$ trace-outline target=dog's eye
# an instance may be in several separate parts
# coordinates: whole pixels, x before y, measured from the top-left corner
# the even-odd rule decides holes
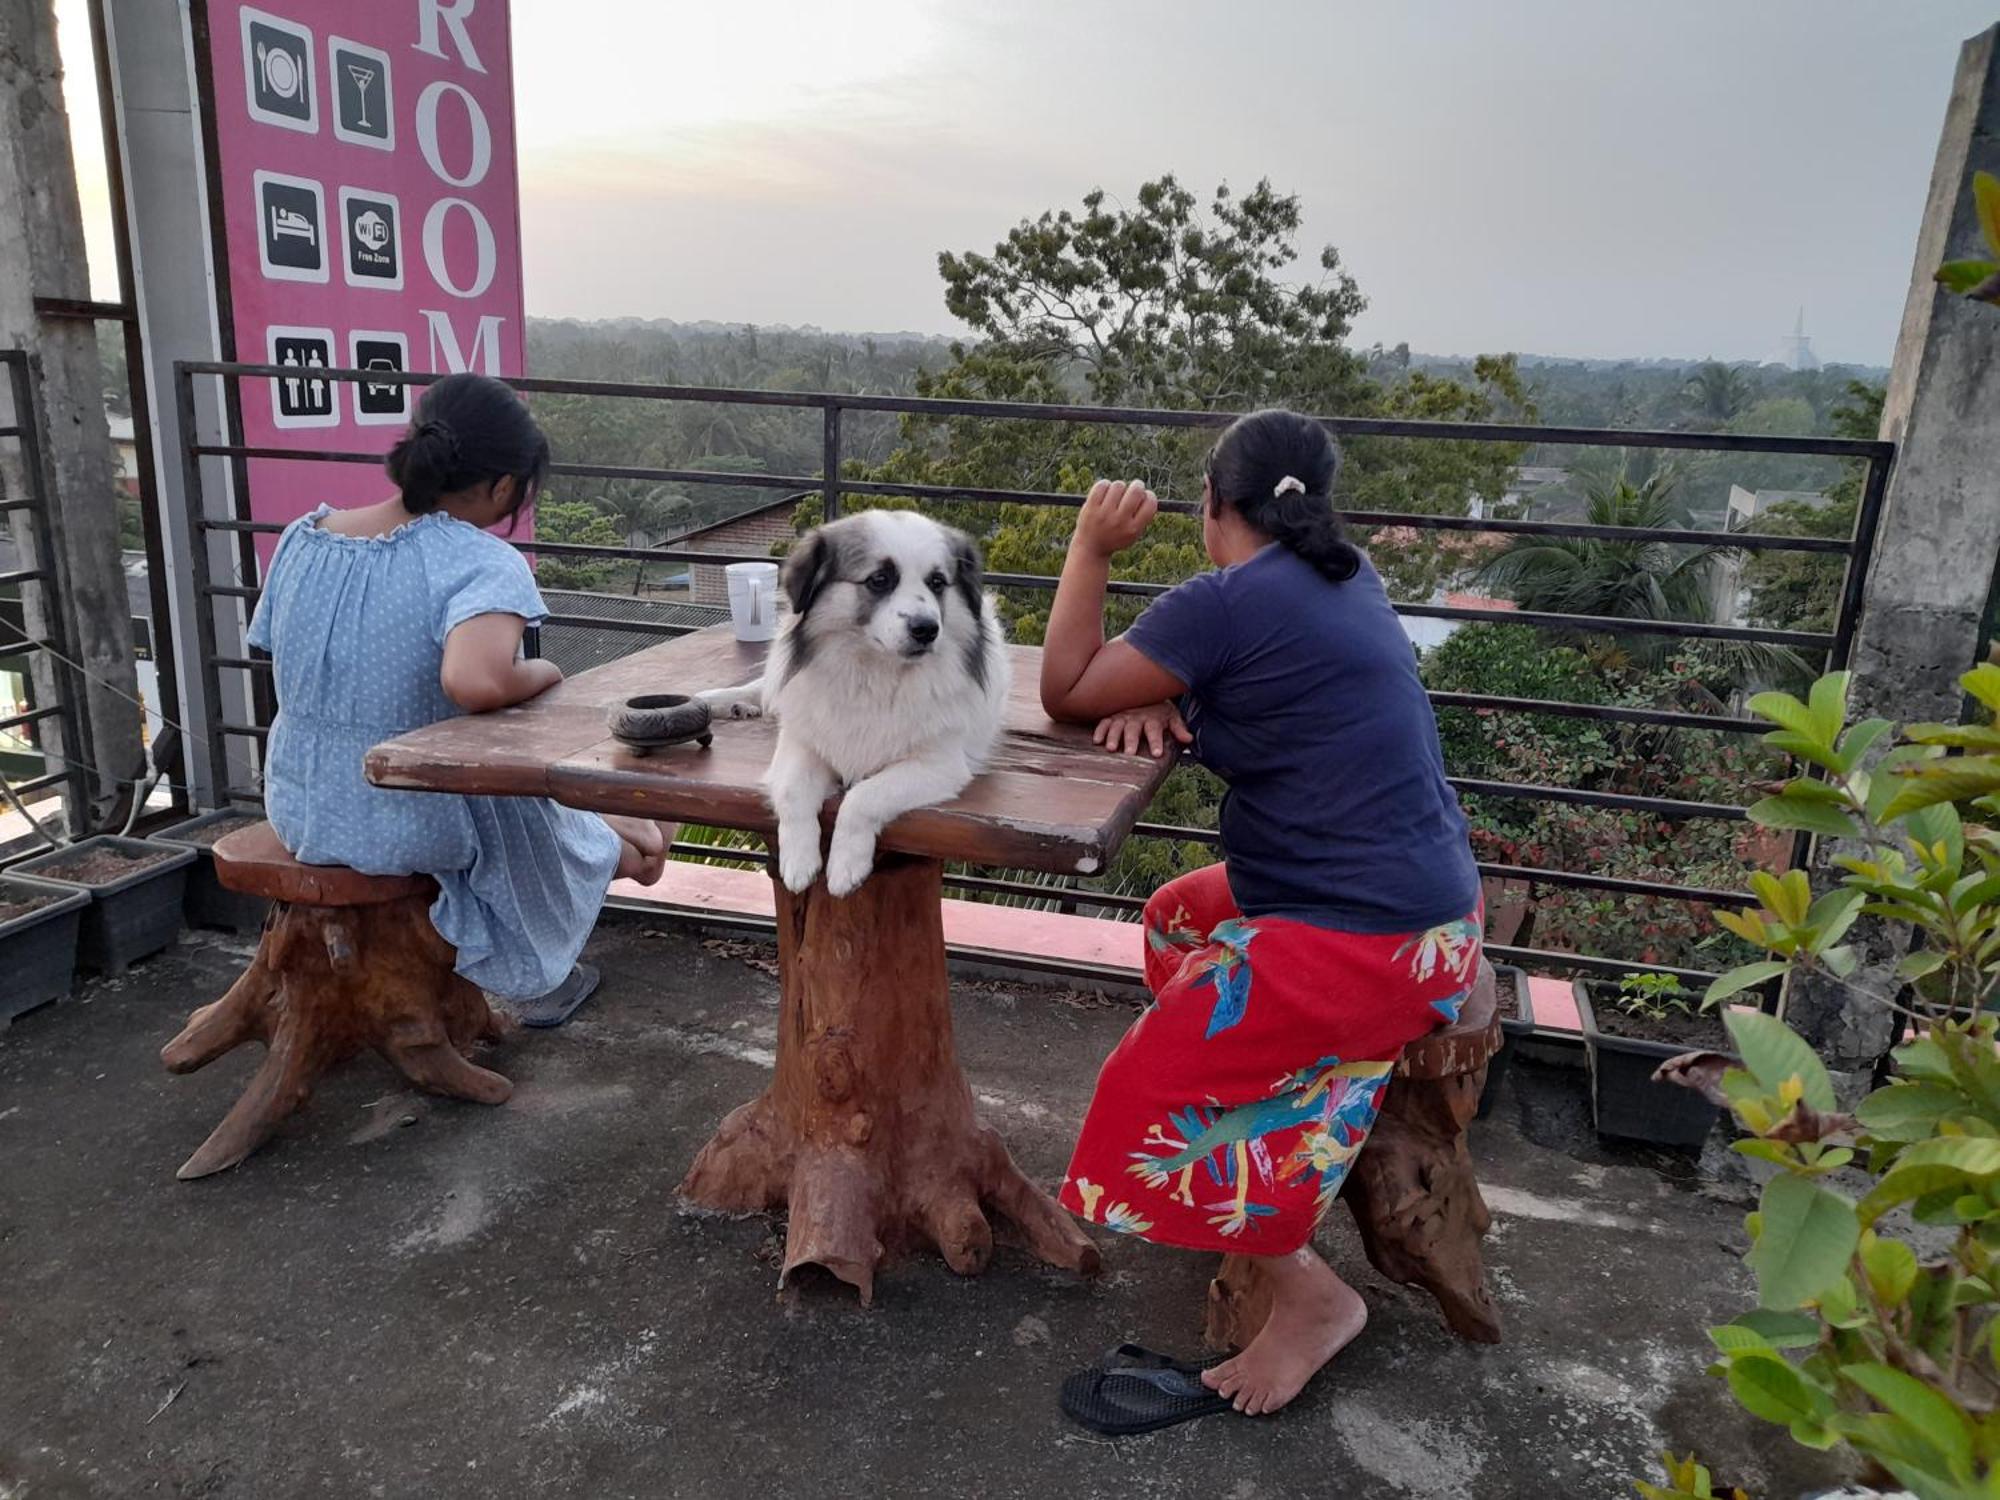
[[[942,595],[947,585],[947,580],[943,572],[934,570],[926,580],[927,585],[934,594]]]
[[[879,569],[867,578],[865,585],[873,594],[886,595],[894,589],[897,579],[895,571],[887,567]]]

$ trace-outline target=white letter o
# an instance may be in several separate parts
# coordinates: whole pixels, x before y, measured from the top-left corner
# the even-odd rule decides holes
[[[423,253],[432,277],[442,289],[454,296],[467,299],[478,297],[489,288],[497,271],[497,247],[491,227],[483,213],[472,202],[459,198],[444,198],[435,202],[425,216],[422,232]],[[444,256],[444,232],[447,215],[454,208],[463,209],[470,217],[474,227],[477,250],[477,266],[473,284],[463,289],[453,283],[447,273]]]
[[[424,89],[417,102],[416,125],[420,149],[427,164],[437,177],[450,185],[462,188],[474,186],[483,181],[491,165],[492,145],[489,125],[476,98],[461,86],[448,80],[435,80]],[[438,114],[442,97],[448,92],[462,99],[466,109],[472,137],[471,160],[463,176],[454,176],[443,163],[438,138]]]

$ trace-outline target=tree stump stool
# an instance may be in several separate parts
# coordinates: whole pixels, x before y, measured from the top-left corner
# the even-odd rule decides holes
[[[1397,1066],[1373,1131],[1351,1169],[1340,1196],[1354,1216],[1369,1260],[1379,1273],[1398,1283],[1422,1286],[1435,1297],[1451,1330],[1472,1342],[1499,1342],[1500,1319],[1484,1275],[1479,1243],[1491,1222],[1474,1175],[1466,1131],[1476,1112],[1489,1061],[1502,1044],[1494,971],[1483,962],[1477,982],[1457,1021],[1408,1046]],[[1206,1331],[1209,1343],[1222,1348],[1243,1347],[1260,1331],[1271,1307],[1261,1257],[1228,1253],[1210,1287]]]
[[[160,1055],[170,1073],[191,1073],[252,1038],[265,1043],[268,1055],[234,1107],[176,1175],[186,1181],[235,1167],[267,1139],[279,1123],[305,1104],[319,1075],[362,1050],[377,1050],[414,1083],[431,1092],[488,1104],[502,1104],[512,1093],[508,1079],[469,1062],[464,1055],[477,1040],[499,1038],[505,1028],[477,986],[454,973],[455,949],[436,932],[427,914],[437,888],[429,876],[367,876],[346,867],[303,865],[284,849],[267,822],[227,834],[212,849],[216,878],[226,889],[267,899],[273,904],[257,951],[248,969],[220,999],[197,1010]]]
[[[729,1214],[783,1210],[789,1214],[780,1288],[804,1265],[819,1265],[856,1289],[867,1306],[879,1267],[912,1250],[934,1245],[954,1273],[976,1275],[990,1262],[997,1219],[1040,1261],[1088,1275],[1099,1270],[1099,1252],[1071,1217],[1019,1170],[996,1132],[981,1122],[955,1052],[941,905],[943,865],[935,860],[889,854],[860,889],[842,900],[830,896],[823,881],[796,896],[775,880],[781,999],[775,1070],[765,1093],[732,1111],[694,1161],[679,1189],[686,1201]]]

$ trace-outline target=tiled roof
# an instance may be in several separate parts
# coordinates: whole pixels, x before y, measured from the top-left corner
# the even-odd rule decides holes
[[[541,629],[540,655],[556,663],[567,676],[613,661],[677,634],[728,621],[728,609],[637,597],[564,590],[545,590],[543,596],[553,614],[658,626],[659,632],[621,629],[594,629],[586,625],[550,624]]]

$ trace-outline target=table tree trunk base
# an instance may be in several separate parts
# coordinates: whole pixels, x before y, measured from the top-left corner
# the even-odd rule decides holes
[[[195,1011],[180,1034],[160,1054],[170,1073],[190,1073],[252,1039],[265,1043],[268,1056],[234,1107],[176,1175],[186,1181],[235,1167],[267,1139],[279,1124],[306,1103],[316,1080],[331,1067],[364,1050],[378,1051],[416,1085],[435,1093],[493,1105],[506,1101],[513,1087],[505,1077],[470,1063],[464,1055],[477,1040],[500,1038],[506,1027],[477,986],[454,973],[455,950],[438,935],[427,916],[431,897],[420,895],[367,906],[325,907],[276,902],[252,964],[223,997]]]
[[[942,865],[931,860],[890,856],[855,894],[835,900],[821,883],[799,897],[776,885],[782,999],[776,1066],[768,1091],[731,1113],[693,1163],[679,1191],[692,1204],[729,1213],[789,1210],[781,1288],[801,1265],[820,1265],[871,1301],[875,1273],[890,1259],[925,1246],[936,1247],[952,1271],[973,1276],[989,1264],[994,1238],[989,1212],[1007,1223],[1039,1259],[1089,1276],[1100,1268],[1099,1252],[1070,1217],[1018,1170],[996,1132],[980,1123],[955,1054],[940,904]]]

